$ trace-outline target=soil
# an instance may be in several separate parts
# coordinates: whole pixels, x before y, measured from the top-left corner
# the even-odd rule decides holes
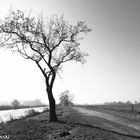
[[[74,109],[82,113],[87,115],[88,116],[96,116],[100,118],[102,118],[106,120],[108,120],[114,123],[114,122],[125,126],[127,127],[134,128],[132,129],[138,130],[139,134],[140,132],[140,124],[139,123],[135,124],[135,123],[127,119],[122,118],[117,116],[108,114],[101,112],[98,111],[85,109],[81,107],[74,107]]]
[[[60,121],[61,122],[49,122],[49,112],[42,113],[38,115],[32,117],[24,118],[17,120],[12,121],[5,123],[1,123],[0,126],[0,139],[21,140],[133,140],[134,138],[121,135],[111,132],[108,131],[99,127],[95,127],[94,125],[90,125],[90,121],[89,118],[74,110],[70,107],[60,107],[58,108],[57,109],[57,115]],[[98,123],[98,119],[97,118],[96,123]]]

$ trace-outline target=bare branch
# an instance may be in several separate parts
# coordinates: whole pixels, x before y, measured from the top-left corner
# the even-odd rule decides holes
[[[57,119],[55,111],[55,100],[53,97],[52,90],[56,76],[56,75],[61,68],[63,63],[74,60],[74,61],[82,63],[86,56],[85,53],[81,52],[79,47],[79,40],[81,40],[80,34],[83,33],[85,34],[90,31],[85,22],[79,21],[76,25],[72,25],[67,22],[64,18],[63,16],[57,17],[59,16],[52,16],[54,17],[46,19],[45,21],[43,17],[36,18],[29,15],[27,17],[22,11],[18,10],[16,12],[12,11],[10,13],[0,24],[0,37],[1,41],[0,46],[8,48],[17,52],[26,59],[29,59],[35,62],[37,66],[40,70],[45,78],[45,82],[47,87],[47,91],[49,99],[50,105],[50,113],[51,121],[57,121]]]
[[[63,63],[70,61],[82,62],[84,61],[86,56],[85,53],[81,52],[79,47],[79,40],[81,39],[80,34],[83,33],[85,34],[90,31],[90,30],[85,23],[86,22],[79,21],[76,25],[72,25],[67,22],[64,18],[63,16],[57,17],[59,16],[54,16],[51,18],[49,18],[45,21],[42,17],[36,19],[35,17],[27,16],[21,11],[19,10],[15,12],[12,11],[9,16],[5,18],[5,19],[0,25],[0,36],[2,36],[2,41],[0,45],[3,47],[6,47],[17,52],[21,55],[26,59],[29,59],[35,61],[37,65],[45,77],[46,78],[47,77],[48,82],[52,87],[57,73],[61,68]]]
[[[45,78],[47,77],[45,72],[40,65],[38,61],[35,61],[37,65],[41,71]]]

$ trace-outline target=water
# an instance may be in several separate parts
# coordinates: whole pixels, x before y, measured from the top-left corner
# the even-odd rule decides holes
[[[0,111],[0,122],[4,121],[3,122],[9,121],[11,117],[15,119],[16,117],[17,119],[23,116],[27,115],[28,111],[32,109],[36,110],[34,111],[42,112],[45,108],[49,108],[47,107],[37,107],[33,108],[29,108],[23,109],[18,109],[8,110]]]

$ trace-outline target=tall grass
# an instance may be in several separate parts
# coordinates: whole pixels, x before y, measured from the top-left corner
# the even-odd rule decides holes
[[[16,120],[16,119],[11,113],[9,116],[9,121],[11,122]]]
[[[39,114],[40,114],[40,112],[33,110],[35,109],[31,109],[27,111],[26,112],[25,118],[26,117],[30,117],[35,116]]]
[[[2,118],[0,116],[0,125],[4,124],[4,122]]]
[[[42,113],[47,112],[50,110],[48,108],[44,108],[42,112]]]

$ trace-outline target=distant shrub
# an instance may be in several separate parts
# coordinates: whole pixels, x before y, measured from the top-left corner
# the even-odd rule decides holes
[[[3,119],[0,117],[0,125],[4,123]]]
[[[71,95],[69,90],[67,90],[63,92],[59,95],[60,105],[64,106],[68,106],[73,105],[72,100],[73,102],[73,96]]]
[[[27,112],[26,117],[30,117],[40,114],[40,112],[33,110],[35,109],[31,109],[26,112],[26,114]]]
[[[18,108],[20,106],[20,102],[16,99],[14,99],[12,103],[11,103],[14,108]]]
[[[11,113],[9,116],[9,121],[11,122],[16,120],[16,119]]]
[[[45,113],[43,112],[48,112],[50,110],[48,108],[44,108],[42,112]]]

